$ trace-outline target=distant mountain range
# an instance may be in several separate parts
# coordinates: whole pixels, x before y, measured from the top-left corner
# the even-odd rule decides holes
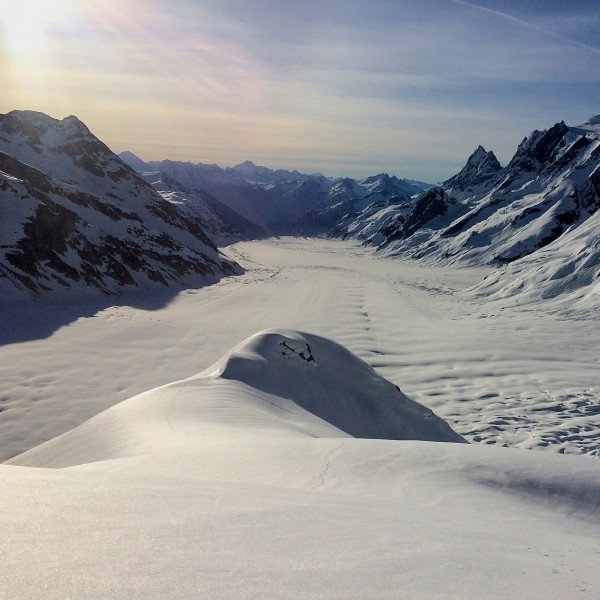
[[[0,117],[0,290],[3,295],[36,294],[76,287],[94,288],[111,295],[130,288],[208,281],[242,270],[217,250],[217,245],[280,234],[323,235],[357,239],[383,254],[440,263],[495,265],[500,268],[482,284],[480,291],[496,297],[519,294],[548,297],[591,293],[600,271],[600,141],[600,115],[572,128],[561,122],[544,131],[534,131],[522,141],[508,165],[502,167],[494,154],[479,146],[456,175],[437,186],[380,173],[362,180],[271,169],[247,161],[230,168],[176,161],[145,162],[129,151],[116,156],[74,116],[59,121],[35,111],[14,111]]]
[[[270,234],[317,233],[328,233],[337,221],[328,211],[345,214],[350,210],[360,210],[374,202],[398,197],[407,198],[428,188],[429,184],[396,178],[383,173],[360,181],[349,178],[329,178],[319,174],[304,174],[297,171],[274,170],[246,161],[233,167],[223,168],[216,165],[165,160],[158,162],[145,162],[130,152],[122,152],[119,157],[140,173],[160,173],[163,178],[176,183],[188,190],[202,191],[211,195],[249,221],[258,225]],[[321,210],[324,216],[317,217],[318,222],[311,223],[309,215],[316,215]]]

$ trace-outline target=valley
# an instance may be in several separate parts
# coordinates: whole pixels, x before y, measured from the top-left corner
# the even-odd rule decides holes
[[[66,431],[104,409],[135,394],[200,372],[235,344],[258,331],[274,327],[293,328],[327,337],[350,349],[409,396],[430,408],[470,441],[482,444],[517,447],[566,453],[597,455],[600,436],[598,320],[566,318],[559,310],[538,305],[522,306],[509,300],[490,302],[477,297],[471,290],[490,270],[485,268],[435,267],[377,256],[353,241],[282,238],[234,244],[225,251],[245,269],[245,275],[226,278],[215,285],[184,291],[163,307],[148,309],[123,304],[103,309],[92,316],[75,318],[47,338],[0,346],[0,367],[3,383],[0,431],[4,459]],[[33,301],[30,322],[37,318],[41,329],[46,317]],[[15,327],[18,320],[5,310],[3,328]],[[47,311],[68,309],[48,306]]]

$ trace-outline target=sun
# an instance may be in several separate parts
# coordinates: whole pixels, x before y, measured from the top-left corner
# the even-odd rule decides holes
[[[39,52],[42,48],[48,28],[53,24],[61,20],[70,12],[72,0],[5,0],[1,3],[0,16],[1,33],[10,52],[14,54],[29,55]]]

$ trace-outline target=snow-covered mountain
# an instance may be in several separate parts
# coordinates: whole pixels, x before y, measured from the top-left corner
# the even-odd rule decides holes
[[[163,173],[190,191],[202,191],[207,192],[250,221],[259,225],[272,233],[283,234],[290,233],[315,234],[328,233],[340,218],[350,212],[356,212],[375,202],[414,195],[428,188],[429,184],[401,179],[384,173],[359,181],[349,178],[329,178],[319,174],[305,174],[295,170],[273,170],[247,161],[233,167],[221,168],[216,165],[165,160],[158,162],[144,162],[130,152],[123,152],[120,157],[138,171],[151,170]]]
[[[440,262],[457,262],[479,265],[502,265],[530,256],[529,264],[539,265],[552,255],[554,266],[537,269],[537,277],[523,276],[530,282],[536,281],[537,288],[548,286],[547,295],[555,295],[562,289],[588,285],[600,270],[600,264],[592,255],[597,242],[596,212],[600,206],[600,117],[594,117],[582,125],[570,127],[561,122],[544,131],[534,131],[522,141],[508,165],[502,169],[494,155],[480,146],[469,158],[464,168],[435,191],[430,190],[417,197],[413,203],[370,208],[339,223],[336,234],[358,238],[391,256],[398,254]],[[504,285],[497,283],[494,288],[502,287],[505,294],[523,287],[507,281]],[[549,281],[564,280],[563,273],[579,273],[558,285]],[[521,272],[524,267],[517,265],[514,270]]]
[[[168,202],[93,135],[74,115],[60,121],[34,111],[14,111],[0,117],[0,292],[4,298],[29,294],[35,295],[76,288],[80,291],[96,290],[106,294],[118,294],[128,289],[147,288],[175,283],[195,286],[230,274],[241,273],[241,267],[221,254],[195,218]]]
[[[290,226],[307,210],[324,205],[329,185],[328,179],[321,175],[305,175],[296,171],[274,170],[258,166],[248,161],[231,168],[221,168],[216,165],[166,160],[145,163],[145,170],[159,172],[182,186],[189,191],[208,193],[241,216],[271,233],[287,232]],[[121,153],[122,157],[126,162],[131,159],[131,153]],[[132,160],[132,166],[138,170],[142,167],[137,160]]]
[[[305,213],[295,226],[294,233],[306,235],[326,234],[331,235],[333,230],[339,236],[343,231],[346,223],[352,223],[355,217],[365,211],[372,213],[390,206],[405,206],[412,196],[422,192],[430,186],[424,183],[412,182],[383,173],[358,181],[346,178],[335,182],[329,195],[329,204],[326,208]]]
[[[464,206],[454,198],[450,196],[441,188],[434,187],[413,197],[398,198],[395,202],[379,202],[371,205],[358,214],[347,214],[339,223],[334,232],[335,235],[360,239],[366,244],[374,245],[380,250],[395,246],[411,247],[429,239],[434,232],[444,228],[448,223],[464,212]]]
[[[480,145],[471,155],[468,159],[466,164],[460,172],[443,183],[444,189],[453,196],[462,200],[467,200],[481,195],[483,189],[489,188],[498,177],[503,168],[492,151],[488,152]]]
[[[217,245],[221,246],[244,240],[263,238],[268,235],[264,229],[246,219],[208,193],[200,190],[189,190],[175,180],[164,173],[148,171],[139,174],[156,189],[165,200],[176,205],[183,212],[190,215],[193,219],[198,221],[203,229]]]
[[[424,255],[431,252],[470,262],[507,263],[527,255],[559,239],[566,231],[577,227],[594,214],[600,205],[600,140],[597,133],[579,128],[570,128],[561,122],[546,131],[535,131],[520,144],[514,156],[495,182],[493,188],[472,204],[472,208],[424,248]]]

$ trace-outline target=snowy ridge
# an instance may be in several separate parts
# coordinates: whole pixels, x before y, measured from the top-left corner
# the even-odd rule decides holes
[[[590,284],[600,270],[600,265],[585,248],[595,248],[594,216],[600,205],[600,137],[598,133],[598,116],[581,125],[570,128],[561,121],[546,131],[534,131],[521,142],[509,164],[502,169],[493,153],[478,147],[458,174],[442,184],[443,193],[424,192],[410,205],[372,207],[356,215],[349,215],[338,224],[337,235],[355,237],[389,255],[402,255],[439,263],[460,263],[474,265],[502,265],[530,257],[514,269],[505,269],[506,273],[522,272],[526,264],[539,264],[545,256],[553,255],[553,265],[524,276],[544,291],[540,297],[549,297]],[[495,283],[492,288],[505,296],[517,293],[524,285],[513,283],[510,274],[504,283]],[[587,274],[570,278],[556,285],[555,279],[565,279],[560,273],[582,272]],[[582,250],[580,257],[572,258],[573,250]],[[552,245],[548,253],[540,250]],[[414,227],[406,227],[412,220]],[[583,227],[590,220],[590,226]]]
[[[318,173],[305,174],[295,170],[275,170],[246,161],[233,167],[221,168],[216,165],[197,164],[171,160],[144,162],[130,152],[120,153],[121,158],[138,171],[159,171],[189,190],[207,192],[250,221],[274,233],[312,235],[328,233],[340,218],[349,212],[359,211],[373,203],[412,196],[428,188],[429,184],[402,179],[382,173],[359,181],[351,178],[328,178]]]
[[[196,219],[179,211],[173,204],[167,202],[148,184],[138,176],[89,131],[77,118],[72,116],[59,121],[43,114],[30,111],[14,111],[0,117],[0,203],[4,216],[0,228],[0,287],[3,297],[15,297],[73,290],[88,293],[120,294],[128,289],[149,288],[174,284],[198,285],[240,271],[239,266],[219,253]]]

